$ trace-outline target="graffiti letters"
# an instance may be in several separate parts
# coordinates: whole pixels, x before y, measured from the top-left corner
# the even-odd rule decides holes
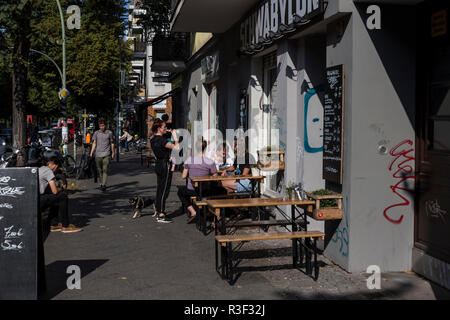
[[[347,257],[349,252],[349,238],[348,229],[349,225],[348,224],[348,220],[346,216],[346,212],[344,209],[343,220],[344,225],[342,228],[340,227],[336,230],[331,241],[335,243],[339,243],[340,244],[339,251],[342,255],[342,256]],[[347,203],[347,198],[346,201]]]
[[[400,143],[390,150],[390,155],[394,158],[390,164],[389,171],[394,171],[393,177],[398,182],[394,185],[391,185],[390,188],[395,195],[399,197],[402,201],[387,207],[383,212],[383,216],[390,222],[394,224],[400,224],[405,216],[401,215],[398,219],[394,218],[389,214],[392,209],[396,207],[400,207],[409,206],[410,202],[405,195],[406,192],[411,192],[412,190],[407,188],[404,183],[408,180],[415,180],[413,166],[414,160],[414,156],[413,142],[410,140],[405,140]]]
[[[439,204],[438,205],[438,200],[429,200],[425,202],[425,209],[427,216],[432,218],[445,220],[445,216],[447,215],[447,211],[446,210],[442,210]]]

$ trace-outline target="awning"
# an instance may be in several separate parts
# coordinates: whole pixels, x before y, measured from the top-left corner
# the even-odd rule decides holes
[[[226,31],[239,21],[259,0],[179,0],[176,7],[174,9],[174,13],[171,20],[171,31],[188,32],[203,32],[222,33]]]
[[[181,88],[176,88],[162,95],[148,101],[141,104],[140,103],[140,107],[147,107],[152,106],[159,103],[160,102],[165,100],[173,95],[176,91],[180,89]]]

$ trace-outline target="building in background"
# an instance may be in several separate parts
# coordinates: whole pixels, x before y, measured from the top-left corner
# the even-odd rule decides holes
[[[324,254],[349,272],[365,272],[370,265],[378,265],[382,272],[413,270],[450,289],[450,169],[450,64],[449,29],[447,24],[449,11],[448,1],[393,0],[386,4],[380,1],[346,0],[290,0],[282,1],[272,0],[208,1],[173,1],[172,33],[212,34],[195,53],[191,52],[184,61],[185,67],[172,76],[181,90],[177,105],[177,113],[186,127],[210,140],[206,130],[216,128],[225,133],[225,129],[255,129],[259,136],[249,142],[249,149],[255,158],[260,150],[269,147],[285,152],[285,168],[267,176],[263,192],[270,197],[283,196],[285,186],[290,182],[302,183],[306,191],[328,188],[342,194],[344,214],[341,220],[324,222],[310,219],[309,229],[325,230]]]

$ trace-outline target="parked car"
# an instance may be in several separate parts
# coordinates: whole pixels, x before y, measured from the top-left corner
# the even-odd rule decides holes
[[[0,137],[2,140],[2,144],[3,142],[5,146],[12,146],[13,141],[12,140],[12,129],[10,128],[2,128],[4,129],[0,129]]]

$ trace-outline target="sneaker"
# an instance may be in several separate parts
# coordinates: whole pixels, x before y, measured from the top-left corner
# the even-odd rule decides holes
[[[51,232],[55,232],[62,231],[63,227],[61,223],[57,223],[59,224],[56,226],[51,226],[50,229]]]
[[[169,218],[165,215],[161,217],[162,216],[159,216],[157,218],[157,222],[162,223],[172,223],[173,221],[173,220]]]
[[[62,233],[73,233],[82,231],[82,228],[78,228],[76,227],[72,224],[71,223],[68,227],[62,228]]]

